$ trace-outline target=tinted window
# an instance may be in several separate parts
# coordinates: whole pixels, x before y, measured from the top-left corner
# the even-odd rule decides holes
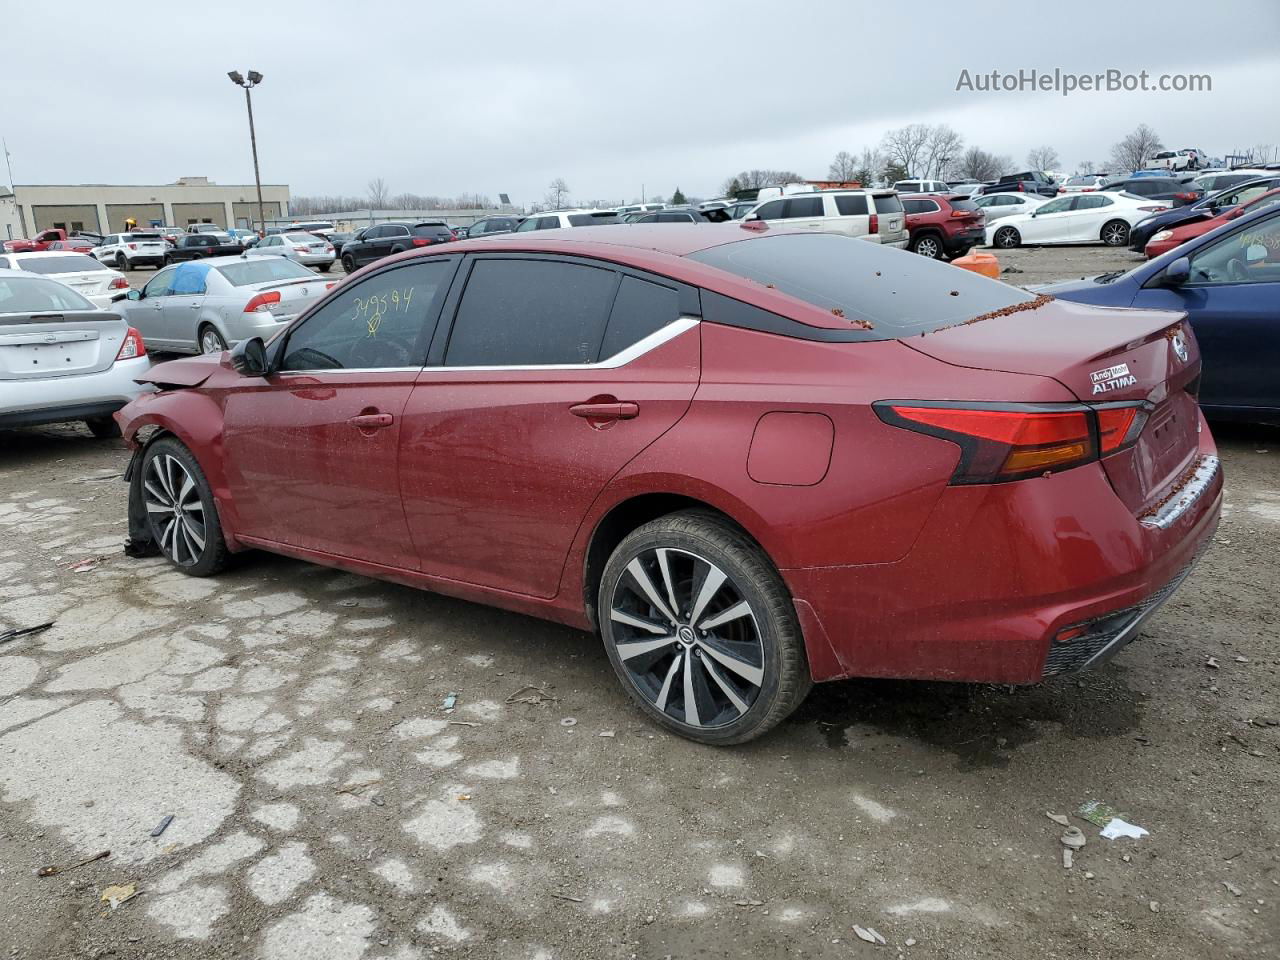
[[[906,198],[901,200],[904,211],[908,214],[921,214],[935,212],[940,209],[937,203],[931,200]]]
[[[99,271],[108,269],[94,258],[83,255],[69,254],[63,256],[26,258],[20,261],[21,268],[30,272],[41,274],[58,274],[87,271]]]
[[[235,263],[224,264],[215,268],[232,286],[241,286],[272,281],[306,278],[317,279],[312,271],[293,260],[282,257],[269,257],[243,260]]]
[[[966,199],[953,199],[948,201],[953,210],[962,211],[973,211],[977,209],[976,205],[972,200]]]
[[[516,232],[529,232],[538,229],[538,220],[531,218],[524,221],[516,228]]]
[[[10,269],[11,267],[9,260],[7,258],[0,256],[0,269]]]
[[[928,332],[1034,298],[1030,293],[929,258],[902,256],[899,251],[850,237],[817,233],[797,233],[762,237],[725,244],[691,254],[692,259],[765,284],[825,310],[837,311],[850,320],[862,319],[872,325],[872,330],[849,329],[848,340],[894,339]]]
[[[579,227],[615,223],[620,222],[618,216],[615,212],[611,211],[607,213],[579,214],[568,214],[568,220],[571,226]]]
[[[446,225],[432,224],[417,225],[413,228],[412,233],[417,236],[432,237],[438,238],[445,237],[450,237],[453,235]]]
[[[558,229],[560,225],[559,217],[553,216],[540,218],[537,223],[536,229],[542,230],[545,229]]]
[[[756,212],[756,216],[762,220],[781,219],[783,215],[784,201],[780,200],[774,200],[760,206]]]
[[[835,200],[838,213],[842,215],[868,215],[867,199],[865,195],[836,195]]]
[[[450,366],[581,364],[594,361],[617,275],[609,270],[555,261],[483,259],[475,262],[454,322],[444,363]]]
[[[787,218],[807,218],[823,216],[823,198],[816,197],[799,197],[788,199],[783,216]]]
[[[663,223],[689,223],[694,222],[693,215],[687,214],[660,214],[656,215],[656,222]]]
[[[623,277],[611,312],[599,358],[605,359],[623,350],[677,319],[679,315],[678,293],[673,289],[631,277]]]
[[[1081,196],[1076,202],[1074,209],[1092,209],[1104,207],[1114,203],[1111,199],[1098,194],[1091,194],[1089,195]]]
[[[50,311],[77,310],[94,310],[93,305],[80,294],[58,282],[36,277],[0,277],[0,313],[38,313]]]
[[[289,335],[281,368],[287,370],[331,369],[358,369],[419,366],[423,361],[430,333],[426,328],[428,319],[434,317],[438,308],[436,302],[453,271],[452,262],[437,260],[418,262],[379,273],[339,292]]]
[[[900,199],[896,194],[874,195],[874,202],[876,210],[879,214],[886,214],[899,213],[903,212],[903,207]]]

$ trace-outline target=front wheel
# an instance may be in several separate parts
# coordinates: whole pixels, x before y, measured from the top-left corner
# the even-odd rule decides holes
[[[142,463],[142,498],[153,539],[164,556],[183,573],[199,577],[213,575],[225,566],[228,554],[208,481],[188,448],[175,438],[165,436],[148,447]]]
[[[330,263],[318,264],[316,268],[319,272],[324,273],[328,273],[332,266],[332,262],[328,262]]]
[[[85,424],[95,438],[100,439],[109,439],[121,436],[121,431],[118,425],[111,416],[86,419]]]
[[[118,252],[115,257],[115,264],[117,269],[123,272],[128,271],[130,266],[128,261],[124,254]]]
[[[1006,226],[998,229],[993,236],[993,245],[999,248],[1006,249],[1018,247],[1021,243],[1021,237],[1019,233],[1015,228]]]
[[[356,265],[353,257],[349,255],[344,255],[341,260],[344,271],[348,274],[354,273],[356,269]]]
[[[910,244],[910,249],[914,252],[923,256],[935,259],[942,259],[944,255],[943,245],[936,235],[926,234],[913,239]]]
[[[764,734],[795,710],[812,685],[801,633],[790,596],[775,568],[761,549],[735,526],[714,514],[688,510],[654,520],[633,531],[616,548],[606,566],[598,594],[600,631],[612,666],[631,698],[655,721],[686,738],[715,746],[742,743]]]
[[[1102,228],[1100,236],[1104,244],[1111,246],[1126,246],[1129,240],[1130,229],[1129,224],[1123,221],[1116,220],[1107,222]]]

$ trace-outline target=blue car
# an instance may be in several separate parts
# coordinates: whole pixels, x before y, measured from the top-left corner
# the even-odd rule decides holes
[[[1035,292],[1084,303],[1107,306],[1185,311],[1201,349],[1203,366],[1198,398],[1207,418],[1280,425],[1280,208],[1274,206],[1251,212],[1134,269],[1080,280],[1035,287]]]

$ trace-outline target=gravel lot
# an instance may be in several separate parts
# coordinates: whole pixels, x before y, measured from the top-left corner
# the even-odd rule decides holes
[[[0,629],[57,620],[50,631],[0,645],[0,958],[263,958],[267,960],[413,960],[439,951],[480,958],[905,957],[934,958],[1280,957],[1280,657],[1274,599],[1280,578],[1280,432],[1220,429],[1228,504],[1213,550],[1137,641],[1099,672],[1027,688],[869,681],[820,685],[795,717],[759,743],[721,751],[663,735],[629,706],[594,638],[546,623],[263,554],[246,555],[219,579],[186,579],[159,561],[123,557],[126,452],[74,425],[0,433]],[[1132,254],[1078,248],[1000,253],[1010,279],[1029,283],[1125,268]],[[1088,800],[1106,801],[1151,835],[1110,841],[1076,817],[1088,839],[1070,871],[1061,864],[1060,828],[1045,813],[1070,814]],[[42,865],[70,866],[105,849],[111,857],[41,878]],[[886,946],[860,941],[853,924],[879,933]],[[102,897],[137,892],[113,910]]]

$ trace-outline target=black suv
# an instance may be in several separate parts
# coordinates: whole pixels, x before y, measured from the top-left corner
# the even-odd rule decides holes
[[[348,273],[384,257],[414,248],[452,241],[454,236],[447,224],[442,221],[422,221],[418,222],[392,222],[379,224],[363,229],[358,238],[347,241],[342,248],[341,260],[344,270]]]
[[[1148,199],[1167,202],[1176,207],[1196,202],[1204,196],[1204,191],[1192,181],[1171,177],[1150,176],[1122,179],[1110,182],[1101,188],[1103,192],[1122,192]]]
[[[977,192],[982,195],[1005,192],[1019,192],[1034,193],[1048,197],[1057,196],[1058,184],[1044,172],[1036,170],[1001,176],[996,183],[984,186]]]
[[[470,238],[486,235],[511,232],[515,230],[523,218],[515,216],[492,216],[474,222],[465,229],[465,237]]]

